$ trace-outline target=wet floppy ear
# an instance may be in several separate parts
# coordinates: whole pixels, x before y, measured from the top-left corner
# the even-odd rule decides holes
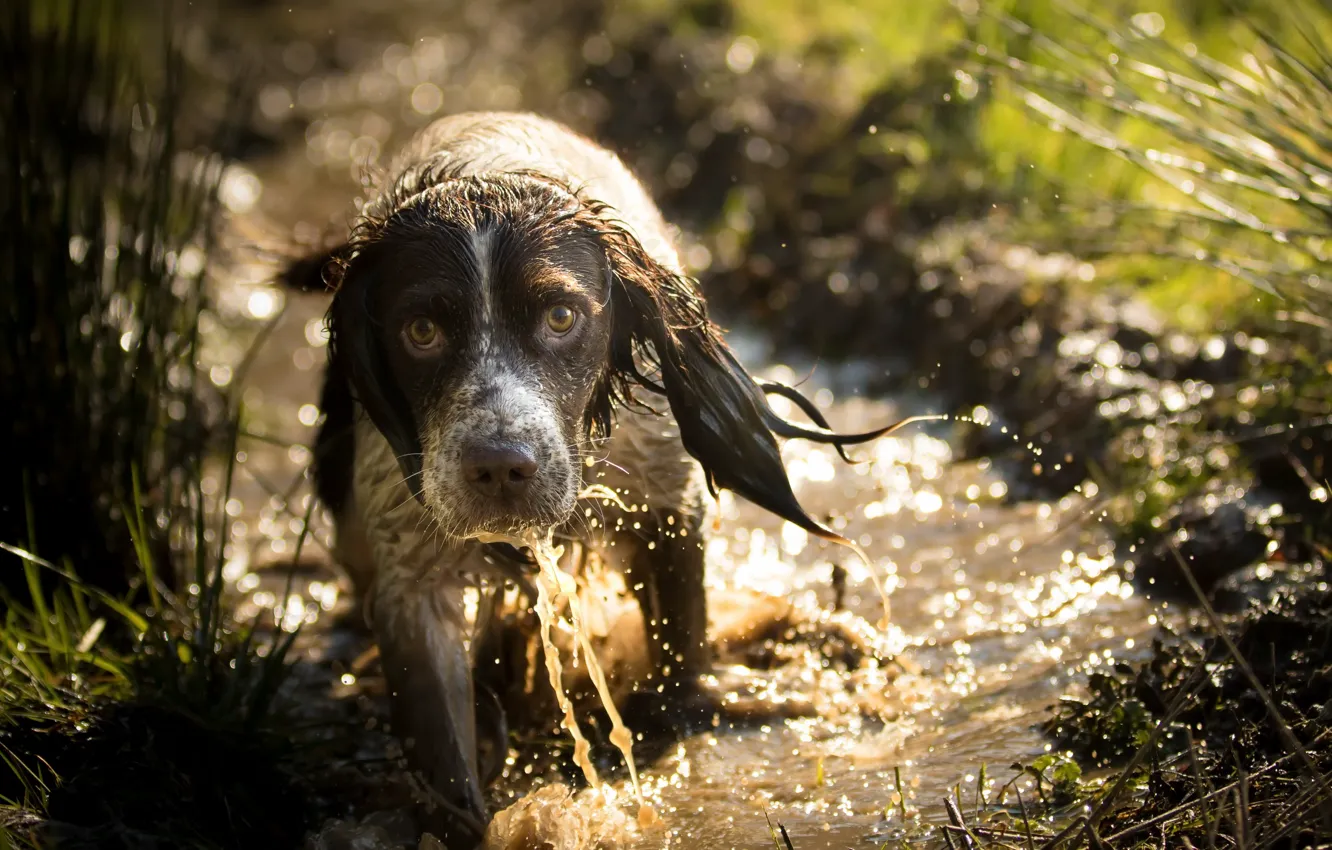
[[[374,252],[363,252],[346,264],[328,315],[331,373],[345,375],[350,385],[352,395],[386,439],[397,458],[409,488],[418,501],[423,500],[421,448],[414,415],[388,364],[384,344],[391,344],[392,330],[378,325],[372,297],[377,270]]]
[[[276,278],[276,282],[288,288],[304,292],[330,292],[336,290],[349,250],[348,246],[343,243],[286,259],[279,268]]]
[[[777,437],[799,437],[837,446],[866,441],[892,430],[896,425],[864,434],[844,435],[831,432],[813,405],[790,386],[757,383],[735,357],[709,316],[696,282],[656,262],[633,236],[614,224],[599,224],[611,279],[614,322],[611,365],[613,382],[619,381],[618,398],[627,399],[632,384],[665,396],[679,425],[684,447],[704,468],[711,491],[726,488],[810,532],[830,540],[845,541],[808,515],[795,497],[781,457]],[[784,395],[810,414],[817,427],[802,426],[783,419],[768,405],[767,393]]]

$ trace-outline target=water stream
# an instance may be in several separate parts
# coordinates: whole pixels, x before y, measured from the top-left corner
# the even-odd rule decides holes
[[[810,653],[772,671],[720,668],[719,680],[815,705],[818,715],[696,735],[644,769],[644,783],[667,827],[642,836],[642,847],[771,848],[765,815],[785,826],[798,850],[868,846],[865,839],[892,841],[905,835],[894,793],[899,769],[908,807],[927,822],[943,819],[942,798],[960,784],[964,801],[972,801],[982,763],[993,787],[1008,779],[1013,762],[1028,762],[1048,747],[1033,726],[1087,669],[1136,655],[1154,624],[1151,608],[1117,577],[1110,546],[1080,495],[1054,503],[1009,502],[1005,480],[986,462],[953,462],[947,423],[911,426],[854,453],[863,463],[848,468],[827,448],[793,443],[784,450],[801,503],[863,546],[891,590],[891,642],[900,647],[907,669],[895,678],[851,682]],[[216,282],[219,310],[208,322],[207,355],[215,384],[241,384],[247,419],[229,511],[238,519],[226,574],[243,593],[242,617],[279,606],[288,620],[308,622],[300,650],[316,657],[339,639],[335,616],[354,604],[328,562],[329,523],[316,509],[301,557],[316,566],[299,574],[283,606],[287,564],[298,545],[311,494],[303,476],[318,413],[315,406],[324,356],[323,298],[282,293],[264,285],[273,265],[253,244],[312,232],[349,215],[356,166],[439,109],[520,105],[522,99],[486,51],[516,52],[522,28],[491,30],[482,46],[435,32],[424,41],[399,20],[376,31],[335,2],[316,25],[305,15],[267,49],[287,71],[261,90],[260,108],[277,122],[285,112],[301,113],[304,133],[230,171],[222,194],[232,213],[226,242],[233,258]],[[869,576],[850,553],[816,540],[750,505],[723,495],[720,527],[708,544],[709,581],[722,599],[729,588],[752,588],[813,608],[833,604],[833,565],[848,570],[844,605],[874,623],[881,607]],[[864,398],[857,391],[876,364],[819,365],[805,386],[839,429],[857,430],[931,408],[930,398]],[[797,382],[812,369],[757,329],[731,336],[744,361],[763,375]],[[319,72],[307,33],[344,25],[348,69]],[[518,794],[532,783],[518,770],[500,785]],[[258,334],[261,341],[244,376],[238,369]]]

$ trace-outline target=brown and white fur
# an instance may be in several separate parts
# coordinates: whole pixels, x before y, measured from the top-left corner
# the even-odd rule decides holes
[[[879,434],[834,435],[811,404],[789,387],[757,383],[736,360],[708,315],[699,289],[683,270],[671,232],[643,187],[614,155],[559,124],[530,114],[478,113],[443,118],[419,134],[372,187],[345,243],[288,265],[282,277],[294,287],[334,290],[328,320],[331,342],[314,470],[319,495],[336,517],[338,555],[364,597],[391,693],[394,724],[412,763],[440,796],[443,816],[431,823],[460,844],[477,840],[485,822],[470,634],[463,612],[463,590],[486,577],[522,579],[523,553],[482,540],[534,530],[555,532],[610,556],[625,572],[653,637],[651,693],[668,700],[687,693],[708,664],[703,552],[706,491],[725,487],[812,532],[837,540],[799,507],[782,466],[776,437],[803,437],[839,446]],[[593,482],[610,486],[635,513],[619,517],[600,499],[591,524],[578,495]],[[765,397],[771,392],[791,398],[815,423],[802,427],[776,416]]]

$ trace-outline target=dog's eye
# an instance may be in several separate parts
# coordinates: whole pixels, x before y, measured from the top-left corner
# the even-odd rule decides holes
[[[556,305],[548,310],[546,314],[546,324],[550,331],[557,335],[567,334],[574,326],[577,316],[573,309],[564,305]]]
[[[436,348],[442,343],[442,334],[439,327],[433,320],[422,316],[412,320],[404,327],[404,333],[409,343],[418,349],[427,350]]]

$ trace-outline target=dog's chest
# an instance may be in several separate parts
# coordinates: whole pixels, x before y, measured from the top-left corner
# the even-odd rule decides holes
[[[352,503],[363,541],[362,551],[369,556],[375,577],[380,583],[402,581],[420,582],[429,578],[452,579],[467,566],[469,550],[476,548],[475,543],[441,537],[424,506],[411,494],[396,456],[386,439],[363,412],[358,410],[355,425],[355,456]]]

